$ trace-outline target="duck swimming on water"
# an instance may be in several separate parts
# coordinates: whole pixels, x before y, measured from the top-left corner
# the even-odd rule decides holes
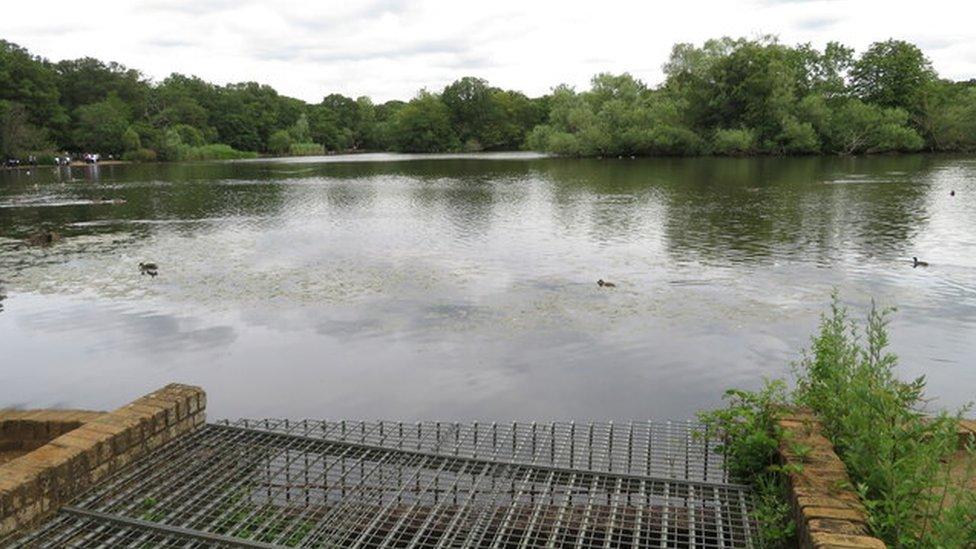
[[[612,288],[616,287],[616,284],[611,282],[607,282],[600,278],[597,282],[598,286],[603,287]]]
[[[144,263],[140,262],[139,267],[142,275],[148,274],[154,277],[158,274],[158,265],[155,263]]]
[[[913,268],[922,267],[928,267],[929,263],[925,261],[919,261],[917,257],[913,257]]]

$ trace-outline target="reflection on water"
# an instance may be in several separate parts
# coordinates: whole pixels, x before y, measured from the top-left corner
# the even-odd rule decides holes
[[[927,374],[937,405],[955,407],[974,397],[976,339],[976,161],[967,158],[924,156],[865,158],[570,160],[508,154],[427,157],[384,155],[222,163],[113,166],[0,173],[0,405],[110,407],[172,379],[202,385],[210,391],[212,417],[258,416],[463,419],[684,417],[715,403],[729,386],[756,387],[764,376],[787,375],[835,286],[850,304],[862,309],[872,297],[899,308],[891,328],[904,375]],[[55,230],[65,238],[51,248],[30,247],[23,240],[41,230]],[[141,276],[138,262],[159,263],[158,277]],[[931,261],[927,269],[912,269],[910,256]],[[597,278],[615,281],[618,288],[600,289]]]

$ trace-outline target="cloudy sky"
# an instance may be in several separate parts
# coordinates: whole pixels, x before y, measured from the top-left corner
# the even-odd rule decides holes
[[[194,74],[218,83],[253,80],[272,85],[282,93],[314,102],[332,91],[354,96],[367,94],[377,100],[407,99],[421,88],[438,89],[462,75],[482,76],[493,84],[537,95],[562,82],[584,88],[592,75],[601,71],[628,71],[654,85],[662,79],[661,68],[674,42],[701,42],[710,37],[776,34],[786,43],[841,41],[861,51],[873,41],[895,37],[913,41],[925,50],[942,76],[957,79],[976,78],[976,7],[971,0],[894,1],[890,0],[679,0],[657,1],[493,0],[485,3],[459,0],[166,0],[90,1],[9,0],[0,15],[0,36],[53,60],[88,56],[117,61],[159,80],[172,72]]]

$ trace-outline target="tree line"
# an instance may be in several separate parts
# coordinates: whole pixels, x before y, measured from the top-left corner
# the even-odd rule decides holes
[[[664,68],[665,82],[651,87],[628,74],[598,74],[584,92],[562,84],[543,97],[531,98],[520,92],[498,88],[479,78],[463,77],[438,92],[422,90],[411,100],[380,103],[331,93],[316,104],[281,95],[269,86],[252,82],[218,85],[177,73],[155,83],[135,69],[90,58],[50,62],[15,44],[0,40],[0,155],[16,157],[59,150],[99,152],[137,160],[171,160],[239,157],[250,154],[319,154],[336,151],[436,152],[528,149],[573,156],[663,155],[844,154],[920,151],[976,151],[976,81],[955,82],[940,78],[922,51],[911,43],[894,39],[873,44],[859,56],[840,43],[829,43],[821,50],[806,44],[787,46],[770,36],[753,39],[716,38],[701,45],[676,44]]]

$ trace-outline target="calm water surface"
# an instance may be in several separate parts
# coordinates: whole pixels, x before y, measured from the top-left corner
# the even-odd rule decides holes
[[[934,406],[954,408],[976,397],[976,158],[920,156],[874,158],[569,160],[510,154],[455,157],[360,156],[225,163],[115,166],[0,172],[0,375],[0,405],[111,408],[171,380],[203,385],[209,391],[211,417],[267,416],[469,420],[681,418],[718,403],[725,387],[757,387],[764,376],[787,376],[835,287],[860,316],[871,299],[897,307],[891,334],[904,376],[927,375]],[[65,240],[49,248],[26,248],[21,239],[43,227],[60,231]],[[139,261],[158,262],[159,277],[140,276]],[[930,268],[912,269],[910,256],[931,261]],[[598,277],[618,283],[614,290],[597,288]]]

